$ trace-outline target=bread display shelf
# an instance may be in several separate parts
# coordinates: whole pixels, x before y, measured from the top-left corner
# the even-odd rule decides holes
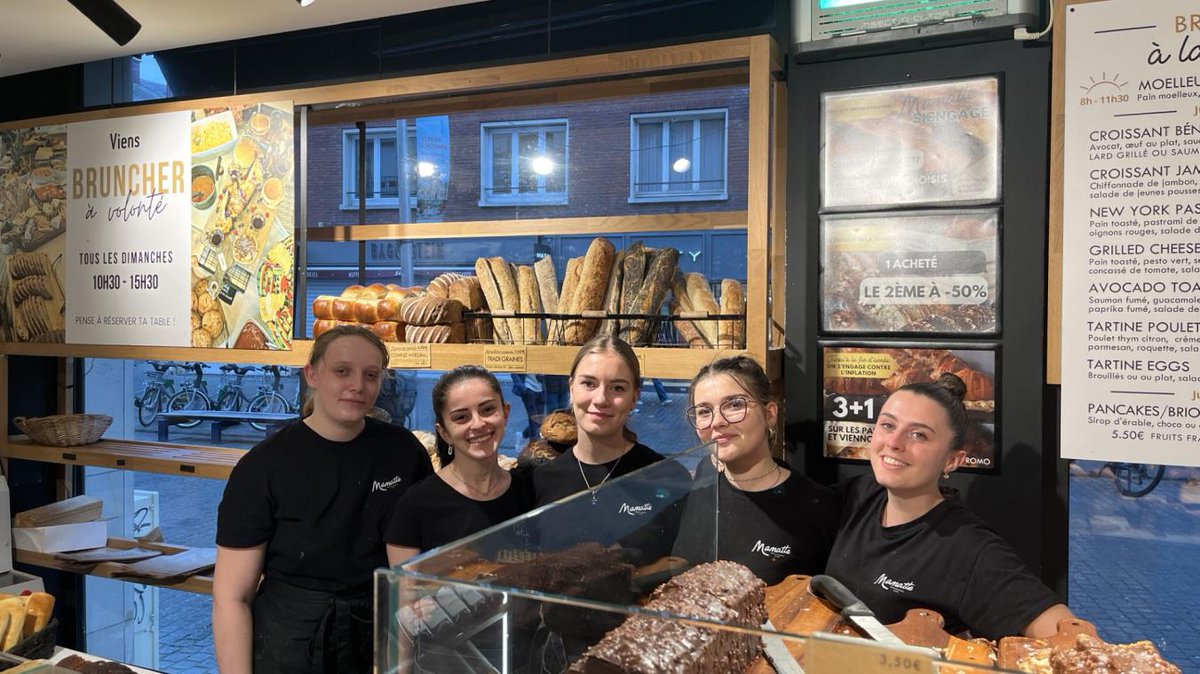
[[[14,550],[14,561],[33,566],[77,573],[81,573],[78,568],[58,560],[53,553],[43,553],[24,550]],[[142,548],[159,551],[166,555],[176,554],[188,551],[190,547],[140,541],[124,538],[108,538],[107,547],[125,549]],[[181,582],[172,584],[156,584],[157,586],[175,590],[211,595],[213,579],[211,575],[197,574]],[[88,573],[84,574],[115,580],[140,584],[145,583],[145,579],[133,577],[115,577],[100,573]]]
[[[611,234],[653,232],[679,232],[747,229],[747,210],[650,215],[610,216],[426,223],[353,225],[308,228],[307,235],[309,241],[331,242],[412,239],[479,238],[483,232],[489,237],[535,236],[560,236],[574,234],[594,235],[598,233]]]
[[[539,342],[544,341],[544,345],[578,347],[569,343],[566,337],[566,326],[573,321],[596,320],[615,322],[614,334],[619,333],[625,338],[623,331],[640,321],[643,325],[642,333],[650,336],[653,341],[645,348],[664,349],[686,349],[691,348],[705,350],[711,355],[713,348],[691,346],[675,328],[678,323],[709,324],[715,326],[721,321],[737,322],[744,326],[746,319],[745,314],[712,314],[700,312],[689,312],[678,314],[611,313],[604,311],[586,311],[579,313],[526,312],[507,310],[494,311],[472,311],[463,313],[464,320],[487,320],[496,318],[515,319],[531,319],[545,322],[550,331],[543,337],[541,330],[537,331]],[[496,345],[501,342],[489,340],[478,344]],[[515,344],[522,344],[519,334],[513,338]],[[663,329],[669,329],[668,333],[663,333]]]
[[[256,351],[225,349],[206,349],[166,347],[0,343],[0,354],[57,357],[75,357],[177,361],[194,361],[285,365],[299,367],[306,363],[312,344],[312,340],[295,340],[292,351]],[[647,347],[635,349],[643,363],[643,376],[667,379],[691,379],[699,369],[718,357],[746,353],[742,350],[672,348]],[[428,370],[448,370],[465,363],[484,363],[485,350],[505,345],[461,344],[430,344],[430,362]],[[536,363],[528,372],[567,375],[578,346],[527,345],[529,363]],[[776,349],[768,354],[767,363],[768,374],[776,376],[779,360]]]
[[[180,476],[227,479],[234,466],[246,450],[214,447],[122,440],[102,440],[94,444],[69,447],[57,447],[38,445],[24,436],[10,436],[0,449],[0,454],[9,459],[21,459],[68,465],[103,467]]]

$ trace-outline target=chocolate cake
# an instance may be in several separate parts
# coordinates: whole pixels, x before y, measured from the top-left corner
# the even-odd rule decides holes
[[[744,672],[760,654],[761,644],[757,637],[723,630],[702,627],[637,614],[604,636],[601,641],[585,651],[568,671],[580,674],[636,674],[722,672]],[[700,565],[666,582],[653,593],[644,609],[738,625],[758,627],[767,620],[765,601],[765,584],[744,566],[733,562],[719,561]]]

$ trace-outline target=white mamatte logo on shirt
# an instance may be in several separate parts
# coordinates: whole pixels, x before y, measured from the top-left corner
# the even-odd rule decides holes
[[[399,485],[402,481],[402,476],[397,475],[393,478],[385,482],[373,481],[372,486],[372,493],[379,492],[385,492]]]
[[[874,584],[896,593],[912,592],[915,588],[914,582],[901,582],[892,580],[885,574],[881,574],[873,583]]]
[[[788,556],[792,554],[791,545],[777,546],[766,545],[763,541],[759,540],[752,547],[752,552],[759,553],[766,557],[777,560]]]
[[[650,513],[654,507],[648,502],[641,505],[635,505],[631,506],[626,503],[622,503],[618,512],[621,514],[625,514],[631,516],[639,516]]]

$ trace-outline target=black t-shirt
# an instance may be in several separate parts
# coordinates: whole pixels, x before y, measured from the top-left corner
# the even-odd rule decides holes
[[[591,488],[597,490],[551,508],[539,520],[535,534],[546,549],[557,549],[588,541],[607,543],[619,542],[630,551],[638,551],[631,561],[642,563],[651,562],[669,553],[677,531],[683,503],[691,482],[691,475],[678,461],[668,460],[645,445],[638,443],[618,459],[604,464],[594,465],[578,462],[573,448],[532,472],[536,503],[541,506]],[[636,476],[615,484],[609,484],[621,476],[652,466]],[[586,484],[580,471],[587,476]]]
[[[430,476],[408,489],[397,503],[386,537],[386,542],[393,545],[416,548],[423,552],[470,535],[528,512],[533,506],[532,489],[529,478],[514,474],[509,488],[502,495],[487,501],[475,500],[460,493],[438,475]]]
[[[367,418],[363,432],[348,442],[327,441],[301,421],[285,427],[249,451],[233,469],[218,510],[217,545],[232,548],[247,548],[266,543],[264,574],[307,589],[338,592],[369,584],[373,570],[387,565],[384,534],[398,499],[407,489],[433,472],[429,457],[421,444],[408,429]]]
[[[824,571],[838,527],[838,500],[833,490],[818,484],[794,471],[781,483],[770,489],[757,492],[742,491],[731,485],[723,473],[713,477],[710,469],[698,471],[698,480],[715,483],[696,490],[689,495],[673,553],[695,563],[716,559],[736,561],[746,566],[769,585],[779,583],[789,574],[815,575]]]
[[[1062,601],[1032,574],[1010,546],[954,498],[947,498],[917,520],[890,528],[880,524],[888,493],[869,474],[852,478],[837,487],[844,497],[840,529],[826,570],[874,611],[882,623],[902,621],[908,608],[934,609],[944,617],[946,630],[953,634],[968,629],[973,636],[993,639],[1020,634],[1039,614]]]

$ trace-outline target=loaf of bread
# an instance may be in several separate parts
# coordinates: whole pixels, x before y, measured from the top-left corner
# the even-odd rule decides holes
[[[658,314],[677,269],[679,251],[672,247],[664,247],[656,250],[646,272],[641,288],[630,303],[631,313],[649,316]],[[620,333],[623,339],[633,345],[649,345],[653,340],[655,322],[648,319],[635,319],[628,322]]]
[[[379,321],[401,321],[401,309],[405,300],[389,295],[377,301],[377,309],[376,313]]]
[[[612,243],[602,237],[596,237],[591,243],[585,256],[574,298],[572,300],[572,309],[571,313],[575,314],[602,309],[611,270],[615,255],[615,249]],[[599,321],[594,319],[573,319],[569,320],[565,333],[565,342],[570,345],[582,345],[595,334]]]
[[[451,284],[455,281],[462,278],[462,275],[452,272],[446,272],[431,280],[427,287],[427,293],[432,296],[448,299]]]
[[[515,312],[520,310],[520,300],[515,273],[510,264],[505,261],[503,257],[492,257],[487,260],[499,291],[501,302],[501,309]],[[507,324],[507,328],[511,343],[516,343],[520,338],[521,327],[518,319],[504,319]]]
[[[687,291],[686,281],[682,272],[678,268],[672,282],[672,294],[679,309],[675,313],[680,311],[687,312],[694,311],[692,303]]]
[[[405,341],[409,343],[465,343],[465,333],[464,324],[460,322],[449,325],[430,325],[426,326],[416,325],[405,325]]]
[[[610,316],[621,312],[622,299],[623,259],[628,251],[622,251],[617,253],[610,272],[604,305],[604,312]],[[619,335],[620,325],[619,319],[613,318],[605,319],[599,329],[599,334],[610,336]]]
[[[401,307],[401,319],[405,324],[420,326],[440,325],[462,322],[462,304],[455,300],[445,299],[429,295],[418,297],[412,297],[405,300]]]
[[[524,313],[541,313],[542,307],[535,272],[533,266],[518,266],[517,280],[519,299],[519,312]],[[516,343],[531,344],[537,344],[542,342],[541,329],[540,331],[541,320],[535,317],[531,318],[528,317],[516,320],[521,329],[515,339]]]
[[[312,333],[314,339],[318,337],[325,332],[343,322],[333,319],[318,319],[313,322]]]
[[[33,592],[27,597],[25,618],[22,637],[27,638],[46,627],[50,621],[55,603],[54,595],[44,592]]]
[[[448,299],[452,299],[461,303],[466,311],[479,311],[485,303],[478,278],[473,276],[461,276],[452,281],[448,290]]]
[[[504,309],[501,293],[491,270],[491,266],[487,259],[482,257],[475,260],[476,276],[480,282],[481,288],[488,307],[493,312]],[[494,329],[495,341],[499,343],[512,343],[512,336],[507,321],[502,318],[493,318],[492,322]]]
[[[559,292],[555,267],[551,256],[547,255],[534,263],[534,269],[537,280],[542,307],[546,313],[554,313],[558,312]]]
[[[346,321],[356,321],[356,304],[357,300],[343,297],[333,299],[331,305],[333,318],[337,320]]]
[[[364,292],[360,295],[360,299],[364,297],[368,297],[372,299],[382,299],[387,295],[388,289],[386,285],[381,283],[373,283],[365,288]]]
[[[355,320],[360,323],[367,324],[372,324],[381,320],[386,320],[380,313],[380,303],[384,300],[380,299],[365,299],[361,297],[355,301]]]
[[[745,301],[744,292],[740,282],[730,279],[723,279],[721,285],[721,314],[745,316]],[[723,319],[718,322],[718,347],[726,349],[737,349],[744,348],[745,342],[745,324],[744,319]]]
[[[391,300],[398,303],[407,298],[416,294],[410,289],[393,284],[386,285],[387,291],[383,299]]]
[[[403,324],[395,321],[381,321],[372,324],[371,328],[372,332],[386,342],[403,342],[405,334]]]
[[[569,258],[565,271],[561,294],[559,298],[558,313],[563,315],[571,314],[583,264],[584,258]],[[553,321],[553,326],[548,329],[548,341],[557,344],[566,344],[565,333],[568,321],[564,320]]]
[[[673,324],[680,337],[689,348],[711,348],[712,344],[708,342],[702,331],[700,331],[693,321],[684,319],[675,320]],[[669,304],[669,309],[672,314],[677,316],[681,313],[682,309],[677,299],[673,297]]]
[[[720,307],[712,293],[707,280],[701,273],[687,273],[685,277],[687,294],[691,301],[693,311],[704,312],[714,315],[720,314]],[[717,321],[700,320],[695,322],[710,343],[716,345],[718,341],[718,328]]]
[[[623,271],[621,297],[619,313],[636,313],[633,307],[635,297],[641,289],[646,271],[646,250],[643,242],[639,241],[631,245],[626,251],[622,261]]]
[[[5,623],[2,640],[0,638],[0,650],[7,651],[13,648],[22,639],[26,614],[27,597],[22,596],[6,598],[0,601],[0,620]]]
[[[338,298],[326,295],[316,297],[313,302],[313,314],[316,319],[331,319],[335,318],[333,304]]]

